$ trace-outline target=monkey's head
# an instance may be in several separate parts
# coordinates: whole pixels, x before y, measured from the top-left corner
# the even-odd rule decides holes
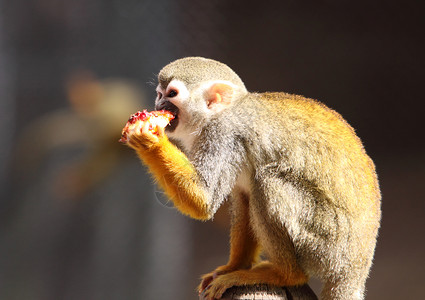
[[[163,68],[158,75],[157,97],[155,103],[156,110],[160,110],[164,109],[173,113],[175,118],[166,129],[167,134],[171,137],[180,140],[190,139],[189,135],[197,134],[203,126],[207,126],[209,120],[219,113],[224,113],[224,111],[234,105],[237,100],[248,93],[243,82],[235,72],[226,65],[214,60],[198,57],[188,57],[174,61]]]

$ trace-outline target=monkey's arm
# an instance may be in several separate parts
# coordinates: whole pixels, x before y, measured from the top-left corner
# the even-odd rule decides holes
[[[194,167],[187,158],[185,154],[169,141],[163,130],[159,128],[159,133],[158,137],[154,136],[147,131],[143,129],[141,133],[131,135],[128,145],[133,148],[141,159],[148,167],[150,171],[161,187],[179,210],[183,213],[197,219],[205,220],[211,218],[212,214],[207,201],[205,193],[200,186],[199,179]]]
[[[214,125],[211,132],[203,132],[203,139],[198,140],[193,147],[200,149],[189,161],[185,154],[169,141],[162,128],[158,127],[158,134],[151,134],[147,124],[141,129],[130,136],[128,145],[136,150],[140,158],[147,166],[167,195],[181,212],[194,218],[203,220],[210,219],[221,204],[230,193],[234,185],[243,156],[242,146],[240,142],[236,141],[230,136],[224,135],[219,141],[214,135]]]

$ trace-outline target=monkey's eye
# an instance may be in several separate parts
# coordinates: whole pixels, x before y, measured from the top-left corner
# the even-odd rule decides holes
[[[160,99],[162,98],[162,93],[161,92],[157,92],[157,96],[159,100]]]
[[[172,90],[168,93],[168,97],[172,98],[173,97],[177,96],[177,94],[178,94],[176,90]]]

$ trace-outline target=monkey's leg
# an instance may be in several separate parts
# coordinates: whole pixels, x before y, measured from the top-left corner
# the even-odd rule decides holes
[[[252,264],[256,262],[259,256],[260,250],[259,244],[252,230],[249,219],[249,197],[247,194],[240,192],[235,192],[232,198],[232,225],[230,235],[230,254],[228,263],[226,265],[219,267],[214,271],[202,276],[202,281],[199,287],[199,292],[202,292],[217,276],[237,270],[242,269],[247,269],[251,268]]]
[[[182,151],[170,142],[162,130],[162,135],[159,136],[158,141],[152,142],[149,141],[149,136],[139,135],[134,134],[130,137],[129,146],[135,149],[138,155],[144,163],[148,166],[150,171],[154,176],[158,183],[180,211],[196,219],[207,219],[211,218],[211,214],[204,191],[200,188],[198,176],[193,166]]]
[[[309,279],[301,269],[288,266],[282,266],[274,264],[270,262],[262,262],[248,270],[239,270],[219,276],[213,280],[204,292],[205,298],[208,299],[218,299],[229,288],[233,286],[264,284],[275,286],[293,286],[305,284]]]
[[[358,278],[350,280],[349,278],[345,278],[345,279],[339,282],[338,281],[330,280],[325,281],[323,288],[321,292],[321,299],[326,300],[343,300],[345,299],[360,300],[364,299],[364,290],[365,278],[363,281],[359,282]]]

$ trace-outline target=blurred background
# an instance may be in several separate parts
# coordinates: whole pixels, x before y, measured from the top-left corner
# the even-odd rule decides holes
[[[226,262],[228,251],[228,218],[225,206],[213,222],[202,223],[188,219],[173,209],[148,176],[132,151],[116,142],[130,113],[140,109],[153,107],[156,76],[162,66],[179,57],[197,55],[209,57],[225,62],[237,72],[251,91],[283,91],[317,99],[341,113],[356,130],[377,166],[383,195],[383,219],[373,268],[367,284],[367,299],[422,299],[425,276],[425,203],[424,198],[425,160],[423,88],[424,82],[424,8],[419,1],[294,1],[96,0],[0,0],[0,299],[73,299],[196,299],[195,290],[199,276]],[[321,287],[316,281],[312,283],[316,291]]]

